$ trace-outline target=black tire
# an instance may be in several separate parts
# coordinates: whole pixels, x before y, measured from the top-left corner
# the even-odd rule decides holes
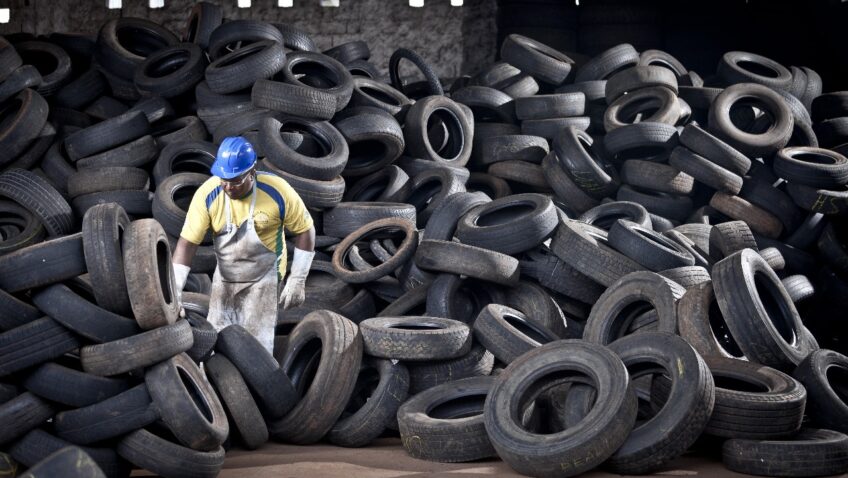
[[[133,79],[137,89],[143,94],[156,95],[166,98],[172,98],[194,89],[195,85],[202,80],[208,62],[201,47],[193,43],[181,43],[166,47],[151,54],[137,67]]]
[[[202,141],[206,140],[208,133],[204,125],[198,117],[194,116],[184,116],[170,121],[159,124],[151,129],[150,134],[154,136],[157,142],[161,146],[166,146],[172,143],[198,141]]]
[[[441,462],[465,462],[495,456],[495,451],[487,435],[483,415],[485,398],[495,382],[494,377],[474,377],[451,382],[431,388],[414,396],[399,409],[397,415],[402,444],[408,453],[415,458]]]
[[[623,162],[621,166],[620,174],[622,182],[637,188],[673,194],[687,195],[692,193],[695,178],[681,170],[678,166],[642,160],[631,159]]]
[[[626,440],[635,423],[637,411],[636,396],[628,385],[628,374],[624,365],[615,354],[603,347],[575,340],[563,340],[544,345],[525,354],[510,365],[509,372],[499,376],[486,399],[484,417],[487,434],[499,456],[519,473],[535,476],[575,476],[598,466],[611,456]],[[565,435],[554,434],[543,437],[523,427],[515,413],[508,410],[523,410],[538,393],[550,386],[568,381],[551,381],[544,378],[557,372],[579,374],[581,379],[588,378],[598,391],[596,402],[586,418],[577,424]]]
[[[48,118],[48,107],[44,97],[32,90],[27,88],[16,94],[12,100],[5,101],[3,110],[4,123],[0,129],[0,146],[9,159],[15,158],[25,151],[34,139],[38,137]],[[4,159],[3,163],[9,161]]]
[[[0,287],[8,292],[15,292],[63,281],[85,273],[86,269],[84,258],[82,234],[79,233],[50,240],[0,256]]]
[[[46,234],[45,229],[38,218],[23,207],[11,201],[0,201],[0,215],[2,215],[2,219],[0,219],[0,225],[14,228],[0,240],[0,255],[6,254],[14,251],[43,241]]]
[[[555,140],[560,133],[564,130],[570,128],[576,129],[582,131],[587,131],[595,121],[588,116],[577,116],[579,117],[560,118],[537,120],[526,120],[521,122],[521,134],[528,135],[539,136],[547,139],[551,141]]]
[[[323,181],[313,180],[293,175],[276,168],[265,160],[259,162],[258,170],[270,172],[279,176],[286,180],[298,194],[304,202],[307,208],[320,210],[333,207],[342,201],[343,196],[345,189],[345,182],[342,176],[338,176],[329,181]]]
[[[604,114],[603,123],[605,131],[609,132],[626,125],[636,123],[635,118],[647,111],[655,112],[641,121],[653,122],[673,125],[677,123],[681,115],[680,105],[673,90],[664,86],[643,88],[622,96],[615,101],[611,103]]]
[[[807,395],[802,385],[790,376],[776,370],[753,363],[728,358],[706,357],[706,362],[712,373],[716,386],[716,400],[712,415],[705,431],[706,434],[728,438],[768,439],[791,436],[799,430]],[[656,400],[662,401],[667,395],[669,384],[666,378],[658,378],[652,382],[652,403]]]
[[[177,142],[166,145],[159,154],[152,172],[153,181],[157,185],[161,184],[166,178],[177,173],[190,172],[208,174],[215,159],[218,148],[212,143],[203,141],[192,142]]]
[[[362,337],[356,324],[337,314],[326,310],[312,312],[305,317],[289,335],[285,354],[281,362],[281,370],[291,377],[295,387],[302,391],[302,398],[292,410],[281,419],[270,423],[269,430],[273,438],[296,444],[308,444],[316,442],[329,432],[342,414],[354,390],[359,372],[363,353]],[[315,338],[320,340],[320,352],[313,346]]]
[[[508,364],[530,350],[560,338],[544,325],[531,317],[526,316],[519,311],[506,306],[495,304],[490,304],[483,308],[474,323],[474,335],[480,344],[493,354],[498,361]]]
[[[375,79],[354,76],[353,80],[354,88],[349,105],[354,106],[371,106],[383,109],[397,118],[399,118],[405,115],[412,103],[405,95],[393,87]],[[348,65],[349,70],[353,65]]]
[[[220,6],[207,1],[201,1],[194,5],[190,11],[182,39],[182,41],[196,43],[206,50],[208,46],[210,35],[223,22],[223,12]]]
[[[611,76],[607,81],[605,87],[605,96],[608,104],[612,103],[626,93],[631,93],[638,89],[661,86],[670,89],[677,95],[678,89],[678,82],[677,77],[674,72],[667,68],[660,66],[640,66],[642,65],[620,71]]]
[[[759,254],[752,250],[746,249],[731,255],[715,264],[712,270],[713,282],[718,303],[730,329],[748,358],[762,364],[784,370],[791,370],[813,351],[803,337],[805,331],[795,306],[776,274]]]
[[[328,440],[335,445],[349,447],[364,447],[381,435],[389,421],[396,420],[398,408],[406,401],[410,380],[407,368],[400,362],[371,358],[364,358],[353,393],[345,411],[327,435]]]
[[[145,385],[141,384],[126,391],[89,406],[61,412],[54,417],[54,425],[57,435],[61,438],[77,445],[86,445],[122,435],[151,424],[159,418],[159,413],[151,398]]]
[[[699,437],[710,419],[715,399],[715,388],[712,376],[705,362],[686,341],[672,334],[660,333],[645,333],[620,339],[610,344],[609,348],[620,356],[625,365],[635,367],[631,372],[631,382],[650,374],[637,370],[648,363],[661,367],[677,386],[673,386],[665,405],[648,421],[636,425],[628,438],[610,459],[605,462],[605,467],[617,473],[635,475],[649,473],[684,453]]]
[[[485,376],[491,374],[495,359],[493,354],[477,343],[466,355],[452,360],[423,362],[411,362],[406,364],[409,374],[409,392],[410,396],[439,385],[470,377]]]
[[[72,66],[71,59],[63,48],[54,44],[42,41],[28,41],[15,44],[15,49],[25,64],[33,65],[39,70],[42,80],[36,91],[46,97],[52,96],[70,79]]]
[[[84,346],[80,351],[80,359],[85,372],[101,376],[113,376],[153,365],[190,349],[193,344],[193,336],[190,325],[183,319],[173,324],[164,326],[122,339],[95,345]]]
[[[403,218],[415,223],[416,212],[414,206],[401,203],[377,202],[358,203],[354,202],[342,202],[335,207],[325,212],[324,217],[325,224],[324,233],[337,238],[344,238],[361,227],[374,221],[387,218]]]
[[[269,162],[278,168],[299,176],[316,180],[328,181],[339,175],[348,163],[349,147],[340,131],[330,123],[298,120],[297,118],[283,118],[281,122],[272,117],[267,117],[260,122],[259,131],[259,139],[261,147],[265,153]],[[281,135],[281,129],[285,129],[286,125],[290,128],[294,127],[306,132],[313,139],[317,142],[318,152],[314,154],[301,153],[295,148],[289,145]]]
[[[653,230],[627,220],[619,219],[610,228],[608,236],[608,242],[611,247],[643,265],[648,269],[656,272],[677,267],[694,266],[695,258],[691,253],[676,242]]]
[[[186,310],[186,319],[192,327],[193,342],[192,347],[186,353],[191,359],[198,363],[205,362],[211,357],[215,345],[217,341],[217,332],[212,324],[208,322],[205,318],[208,312],[201,314],[201,313],[189,310],[189,307],[184,300],[183,305]],[[211,289],[211,282],[206,274],[202,275],[209,280],[209,286]]]
[[[29,210],[39,218],[50,236],[58,236],[69,234],[73,231],[75,218],[69,204],[54,187],[44,179],[29,171],[18,169],[11,169],[0,174],[0,195],[8,197]]]
[[[585,193],[571,178],[567,172],[567,166],[565,162],[560,160],[558,155],[552,151],[542,160],[542,168],[549,186],[552,188],[557,197],[577,213],[583,213],[599,205],[599,201],[593,197]]]
[[[669,159],[669,164],[692,177],[697,181],[708,186],[713,189],[725,192],[729,194],[739,194],[743,186],[743,178],[704,157],[695,153],[685,147],[679,146],[673,150]]]
[[[142,169],[125,167],[106,167],[93,170],[76,172],[68,178],[68,195],[72,198],[91,193],[119,190],[148,190],[150,182],[148,173]]]
[[[242,45],[265,40],[270,40],[282,44],[283,36],[279,29],[268,23],[260,21],[239,19],[228,21],[218,26],[210,35],[207,51],[212,60],[216,60]]]
[[[593,145],[593,138],[586,133],[575,128],[567,128],[562,131],[553,142],[553,149],[564,165],[570,177],[577,186],[587,194],[596,199],[601,199],[612,194],[619,186],[618,176],[612,165],[601,156],[597,147]]]
[[[21,300],[11,295],[0,289],[0,330],[7,331],[28,323],[43,316],[39,310],[28,303]]]
[[[604,136],[604,149],[610,156],[621,160],[638,159],[643,161],[660,162],[665,161],[671,151],[678,143],[678,131],[674,126],[662,123],[640,122],[615,129]]]
[[[628,67],[637,65],[639,61],[639,54],[632,45],[624,43],[613,47],[597,55],[580,67],[575,78],[575,83],[579,83],[591,81],[604,80],[608,79],[614,73]]]
[[[629,274],[610,286],[601,296],[593,307],[584,327],[583,340],[604,345],[608,344],[630,333],[631,324],[639,316],[647,312],[655,312],[658,332],[677,333],[677,305],[686,290],[676,283],[655,273],[643,271]],[[639,302],[648,302],[639,308],[628,307]]]
[[[465,166],[471,155],[474,129],[472,120],[467,116],[459,104],[443,96],[430,96],[415,103],[408,111],[405,119],[404,132],[406,146],[410,154],[418,158],[429,160],[453,166]],[[442,122],[448,130],[450,136],[447,143],[442,149],[431,143],[428,131],[431,120],[437,120]]]
[[[515,34],[511,34],[504,39],[501,48],[500,53],[503,60],[539,80],[554,86],[562,85],[571,71],[574,61],[563,53],[530,38]]]
[[[26,90],[32,91],[40,85],[42,80],[41,76],[37,69],[31,65],[24,65],[14,70],[0,85],[0,101],[5,102],[11,98],[18,95]]]
[[[464,275],[508,286],[517,285],[520,271],[517,260],[507,255],[476,247],[448,241],[432,240],[428,239],[420,243],[415,255],[415,263],[423,269]]]
[[[142,429],[133,432],[124,437],[117,445],[117,451],[123,458],[137,466],[162,476],[180,476],[188,478],[215,478],[220,472],[224,463],[225,450],[221,447],[211,452],[203,452],[192,450],[163,439],[146,430]]]
[[[807,392],[807,407],[805,412],[814,423],[844,433],[847,428],[848,406],[839,395],[842,385],[842,375],[848,366],[848,358],[838,352],[822,349],[813,352],[803,360],[791,374],[803,384]]]
[[[23,383],[27,390],[45,399],[71,407],[78,408],[92,405],[124,392],[131,388],[131,382],[124,378],[105,378],[89,374],[54,363],[46,363],[36,369],[27,376]]]
[[[458,90],[451,95],[452,100],[469,108],[474,119],[481,122],[492,121],[498,121],[506,123],[513,123],[516,121],[515,110],[515,104],[512,97],[496,89],[482,86],[468,86]]]
[[[709,109],[709,131],[744,154],[754,157],[769,157],[785,146],[791,136],[793,123],[793,118],[789,108],[780,96],[768,87],[751,83],[742,83],[725,88],[715,99]],[[735,126],[730,117],[730,111],[733,105],[744,98],[754,98],[764,105],[769,114],[775,119],[773,125],[764,134],[753,134],[742,130]]]
[[[75,333],[91,341],[98,343],[108,342],[125,338],[140,333],[140,329],[135,321],[113,313],[99,307],[63,284],[55,284],[40,290],[33,295],[33,303],[46,314]]]
[[[560,259],[546,247],[542,247],[535,251],[528,251],[525,257],[521,259],[520,264],[522,274],[538,280],[541,285],[548,289],[587,304],[594,304],[603,292],[605,288]],[[571,336],[567,338],[579,338],[582,334]],[[572,335],[572,331],[567,331],[567,335]]]
[[[219,58],[208,66],[205,71],[205,78],[209,89],[218,94],[225,94],[234,93],[251,87],[256,80],[263,79],[269,79],[282,69],[286,60],[285,52],[282,44],[269,40],[265,40],[246,45]]]
[[[34,429],[17,441],[10,447],[9,452],[15,460],[24,465],[31,467],[55,452],[74,445],[41,429]],[[100,448],[86,447],[79,447],[92,458],[109,478],[118,478],[128,476],[130,472],[130,464],[117,455],[114,449],[105,447]]]
[[[751,475],[788,477],[805,477],[838,475],[848,471],[848,436],[831,430],[806,428],[790,439],[761,441],[739,439],[727,440],[722,446],[722,463],[730,470]]]
[[[790,183],[786,185],[786,191],[797,205],[803,209],[815,213],[820,213],[828,216],[844,214],[848,209],[848,190],[841,188],[834,190],[819,189],[794,183]]]
[[[131,223],[127,230],[124,240],[124,262],[128,293],[135,318],[144,330],[174,323],[178,319],[179,305],[174,293],[175,288],[171,260],[171,250],[165,232],[155,219],[142,219]]]
[[[563,219],[560,223],[551,242],[550,247],[554,254],[577,271],[604,286],[608,287],[628,273],[642,270],[645,268],[626,256],[614,250],[607,245],[607,235],[606,231],[578,221]]]
[[[76,160],[109,150],[139,138],[149,133],[150,129],[150,124],[145,114],[139,111],[129,111],[122,115],[102,121],[102,122],[74,133],[65,138],[64,143],[68,157],[72,160]]]
[[[716,192],[710,200],[709,205],[716,210],[735,220],[745,221],[749,226],[751,230],[764,236],[774,239],[780,236],[783,231],[783,226],[781,222],[777,217],[763,209],[740,197],[731,195],[721,192]]]
[[[781,150],[774,157],[773,166],[775,173],[780,177],[792,182],[816,188],[827,189],[837,189],[848,183],[848,158],[836,152],[821,148],[803,147],[789,147]]]
[[[786,231],[793,231],[793,235],[801,226],[803,219],[802,212],[787,193],[783,190],[773,186],[767,181],[752,178],[744,181],[742,189],[739,194],[743,199],[768,212],[778,218]]]
[[[239,325],[231,325],[219,331],[215,350],[223,355],[233,363],[239,371],[253,394],[258,406],[269,419],[277,419],[284,416],[295,404],[297,399],[295,391],[290,380],[280,368],[273,356],[266,350],[251,333]]]
[[[335,100],[335,112],[341,111],[349,103],[353,89],[353,78],[342,64],[330,57],[319,53],[306,51],[300,51],[288,54],[280,75],[287,83],[319,89],[332,96]],[[295,68],[312,72],[303,75],[294,73]]]
[[[103,25],[98,32],[97,43],[94,59],[98,64],[107,69],[112,75],[125,80],[131,80],[137,67],[149,55],[165,47],[178,43],[177,37],[167,29],[151,21],[138,18],[120,18],[111,20]]]
[[[22,60],[14,47],[10,42],[3,38],[0,42],[0,81],[5,81],[11,73],[22,65]]]
[[[72,204],[77,215],[84,216],[87,211],[93,207],[100,205],[111,203],[115,203],[121,207],[130,215],[137,217],[148,217],[152,215],[152,200],[153,194],[146,190],[122,190],[92,193],[79,196],[72,200]]]
[[[461,217],[457,225],[455,235],[462,243],[507,254],[516,254],[536,247],[549,237],[558,224],[558,218],[552,202],[547,197],[536,194],[518,194],[486,203],[470,211]]]
[[[251,91],[251,100],[254,106],[268,109],[306,118],[322,120],[330,120],[336,112],[337,99],[327,92],[319,89],[296,84],[292,84],[263,79],[255,81]]]
[[[432,317],[384,317],[368,319],[360,323],[360,326],[365,352],[372,356],[396,360],[410,360],[414,361],[455,359],[468,353],[472,344],[470,328],[465,324],[455,320]]]
[[[179,354],[150,368],[145,371],[145,383],[163,422],[181,443],[195,450],[204,451],[213,451],[219,448],[226,438],[229,432],[228,422],[223,408],[217,395],[206,378],[196,364],[186,354]]]
[[[416,52],[405,48],[399,48],[392,53],[389,62],[389,71],[390,81],[393,87],[399,91],[411,97],[400,74],[400,64],[401,60],[405,59],[411,62],[422,73],[425,78],[426,87],[424,96],[440,96],[444,95],[444,90],[438,76],[428,63]]]
[[[693,203],[692,199],[686,196],[670,194],[652,191],[636,189],[628,185],[623,185],[619,189],[616,195],[616,201],[628,201],[635,202],[644,206],[649,213],[675,221],[684,221],[691,213],[693,209]],[[657,225],[652,219],[652,224]]]
[[[524,135],[504,135],[492,137],[482,146],[484,150],[479,164],[483,165],[487,165],[501,161],[512,160],[528,161],[534,163],[541,163],[542,159],[549,153],[548,141],[543,138]]]
[[[358,40],[360,41],[352,41],[333,46],[322,53],[346,65],[354,61],[361,60],[367,60],[371,57],[371,53],[367,43],[364,41]]]
[[[726,169],[739,175],[743,175],[747,173],[751,166],[751,160],[737,150],[732,146],[707,132],[696,124],[692,123],[684,128],[680,136],[680,142],[685,146],[694,152],[708,159],[718,165]]]
[[[85,451],[76,447],[66,447],[48,456],[38,463],[28,469],[26,473],[20,476],[30,478],[47,478],[52,476],[63,475],[69,478],[106,478],[106,475],[95,460]]]
[[[673,281],[687,290],[702,283],[710,281],[711,277],[707,269],[699,265],[694,266],[678,267],[657,272],[662,276]]]
[[[792,85],[792,74],[787,68],[775,61],[760,55],[738,51],[732,51],[724,54],[719,62],[716,74],[728,85],[734,85],[740,83],[757,83],[776,90],[788,91]],[[756,66],[755,70],[746,69],[742,64]],[[765,69],[769,73],[758,73]]]
[[[228,412],[228,416],[232,421],[231,431],[237,431],[245,447],[250,450],[256,449],[268,441],[269,434],[264,420],[243,378],[236,367],[222,354],[216,354],[205,362],[205,369],[211,383]]]
[[[405,146],[403,132],[398,122],[388,113],[378,109],[346,117],[336,120],[335,125],[348,146],[347,160],[342,173],[347,177],[368,175],[384,168],[395,161],[403,152]]]
[[[168,177],[158,185],[152,203],[152,216],[157,220],[168,235],[179,237],[186,219],[189,202],[198,188],[208,180],[209,176],[197,173],[177,173]],[[203,243],[207,244],[211,242],[211,236],[207,235],[204,239]]]
[[[5,444],[45,423],[56,411],[50,403],[29,392],[25,392],[0,405],[0,417],[5,425],[0,433],[0,442]]]
[[[114,166],[115,167],[140,167],[146,165],[156,158],[159,152],[159,148],[155,139],[150,135],[144,135],[144,136],[125,144],[98,154],[77,160],[74,165],[80,170]]]
[[[389,165],[381,170],[359,179],[349,188],[345,191],[344,200],[351,202],[365,202],[369,201],[386,202],[395,202],[401,197],[405,195],[411,184],[409,176],[400,167],[393,165]]]
[[[350,283],[364,283],[376,280],[389,274],[400,267],[404,263],[414,254],[418,241],[418,234],[412,222],[404,218],[385,218],[364,225],[350,234],[340,243],[335,248],[332,259],[334,274],[341,279]],[[388,260],[370,268],[362,270],[353,270],[348,267],[351,262],[350,257],[351,249],[359,242],[377,234],[395,233],[401,232],[404,237],[396,253]]]

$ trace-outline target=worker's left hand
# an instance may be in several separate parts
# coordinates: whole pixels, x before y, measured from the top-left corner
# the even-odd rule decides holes
[[[278,303],[281,304],[284,310],[302,305],[305,300],[305,279],[295,278],[290,277],[287,281],[279,297]]]

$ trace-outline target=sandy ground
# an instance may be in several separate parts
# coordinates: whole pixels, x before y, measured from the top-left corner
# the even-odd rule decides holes
[[[220,478],[296,478],[307,477],[352,478],[439,477],[479,477],[483,476],[516,477],[523,476],[514,472],[502,461],[494,459],[461,464],[443,464],[414,459],[407,455],[396,438],[383,438],[368,447],[359,449],[343,448],[324,444],[297,446],[269,443],[256,451],[234,450],[229,451]],[[713,458],[688,454],[675,461],[661,472],[643,476],[654,477],[692,476],[717,478],[750,477],[729,471]],[[602,478],[623,476],[598,471],[581,475],[587,478]],[[152,476],[147,473],[136,471],[132,476]]]

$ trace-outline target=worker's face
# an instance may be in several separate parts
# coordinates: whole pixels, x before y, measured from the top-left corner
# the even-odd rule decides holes
[[[232,199],[240,199],[249,195],[253,187],[255,179],[255,170],[251,168],[251,170],[237,177],[230,180],[222,180],[222,187],[225,193]]]

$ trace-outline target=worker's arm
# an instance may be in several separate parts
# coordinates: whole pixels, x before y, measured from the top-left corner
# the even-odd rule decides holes
[[[190,267],[194,256],[199,246],[189,241],[182,237],[180,237],[173,253],[172,262],[175,264],[179,264]]]
[[[316,233],[314,225],[307,230],[297,235],[293,236],[293,241],[296,248],[305,251],[314,251],[315,239]]]

